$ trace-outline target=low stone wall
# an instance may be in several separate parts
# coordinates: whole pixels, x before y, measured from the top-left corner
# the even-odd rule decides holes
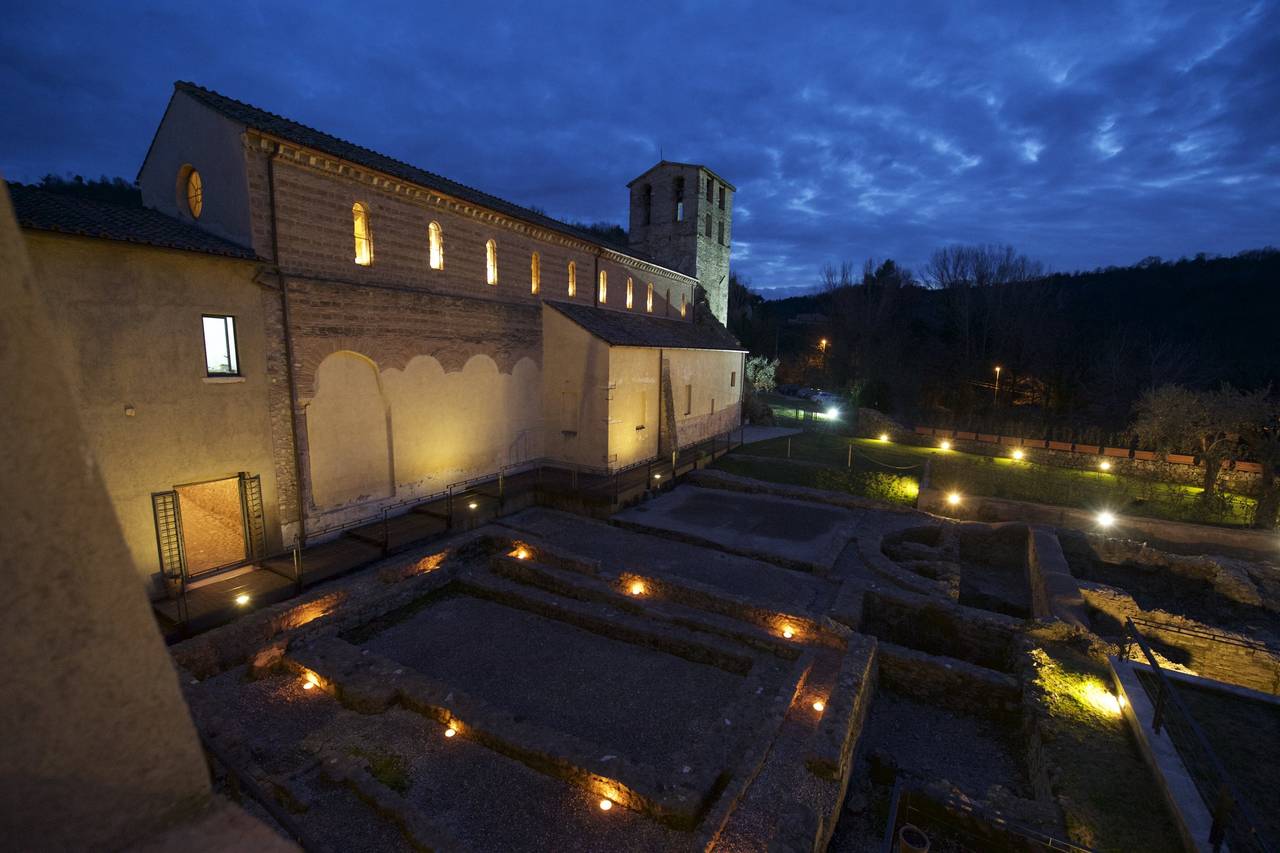
[[[1176,575],[1209,583],[1220,596],[1236,602],[1280,612],[1280,572],[1275,568],[1221,556],[1168,554],[1145,543],[1093,534],[1068,537],[1076,558],[1092,559],[1111,564],[1131,563],[1164,569]]]
[[[786,498],[816,502],[849,509],[873,509],[880,512],[904,513],[915,513],[914,509],[845,493],[800,486],[782,484],[745,477],[713,469],[702,469],[688,473],[683,482],[702,487],[756,494],[767,494]],[[783,461],[770,458],[770,461]]]
[[[1022,688],[1014,676],[953,658],[930,654],[881,640],[879,647],[879,663],[880,683],[886,688],[930,704],[956,711],[1013,723],[1021,717]]]
[[[1179,553],[1220,553],[1247,559],[1277,559],[1276,533],[1270,531],[1219,527],[1123,515],[1117,519],[1113,529],[1124,537],[1145,539],[1163,550]],[[1085,510],[1030,502],[966,495],[958,506],[948,504],[946,491],[930,487],[920,489],[917,506],[919,510],[946,517],[987,522],[1017,521],[1094,532],[1098,529],[1096,514]]]
[[[1128,593],[1106,585],[1081,582],[1080,589],[1088,606],[1109,621],[1108,632],[1118,637],[1127,618],[1142,618],[1140,630],[1160,655],[1205,677],[1280,696],[1280,654],[1247,637],[1207,626],[1193,620],[1160,611],[1143,611]]]
[[[1051,529],[1040,525],[1030,527],[1026,543],[1026,564],[1028,583],[1031,593],[1033,615],[1037,618],[1054,618],[1086,630],[1090,627],[1085,603],[1058,538]]]
[[[953,603],[897,591],[866,590],[860,629],[880,639],[932,654],[949,656],[1001,672],[1011,672],[1015,664],[1015,639],[1024,623],[1018,619]]]
[[[855,634],[850,638],[834,685],[805,760],[806,767],[817,776],[836,781],[847,780],[853,753],[874,694],[879,656],[878,643],[874,638]]]

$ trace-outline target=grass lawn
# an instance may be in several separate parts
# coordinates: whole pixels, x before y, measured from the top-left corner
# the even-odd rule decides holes
[[[739,453],[781,459],[789,458],[845,471],[890,474],[919,481],[925,460],[932,459],[932,481],[935,486],[972,495],[1028,501],[1093,510],[1108,510],[1114,513],[1222,525],[1248,525],[1255,501],[1240,495],[1222,494],[1207,502],[1201,500],[1201,488],[1177,484],[1155,482],[1107,472],[1074,469],[920,446],[900,444],[818,431],[746,445]],[[811,481],[816,475],[808,474],[789,481],[825,489]]]
[[[1039,735],[1044,756],[1058,771],[1051,784],[1062,805],[1071,841],[1102,851],[1170,851],[1183,849],[1159,790],[1108,685],[1109,677],[1103,666],[1074,650],[1056,646],[1032,650],[1037,670],[1030,693],[1037,710]]]
[[[875,471],[845,469],[812,465],[793,464],[784,460],[760,460],[729,454],[717,461],[713,467],[731,474],[772,482],[841,492],[906,506],[914,506],[918,493],[918,481],[913,477]]]

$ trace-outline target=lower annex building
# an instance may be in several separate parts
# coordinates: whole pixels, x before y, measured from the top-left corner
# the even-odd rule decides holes
[[[463,482],[548,464],[609,472],[660,457],[739,426],[744,350],[725,328],[733,187],[706,167],[662,161],[631,182],[629,246],[615,246],[590,233],[193,84],[178,82],[138,175],[141,205],[116,204],[20,185],[10,186],[15,212],[77,383],[83,420],[140,579],[157,598],[174,586],[288,547],[320,541],[342,528]]]

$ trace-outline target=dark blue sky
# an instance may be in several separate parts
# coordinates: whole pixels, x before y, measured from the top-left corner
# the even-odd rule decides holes
[[[959,3],[708,3],[402,2],[287,3],[143,3],[16,0],[0,28],[0,169],[10,180],[32,180],[49,171],[134,176],[176,79],[187,79],[561,218],[626,222],[625,183],[659,158],[704,162],[738,186],[733,266],[761,290],[811,288],[823,263],[890,257],[918,269],[935,247],[951,242],[1008,242],[1057,270],[1132,263],[1148,255],[1224,254],[1280,241],[1280,2],[1247,2]]]

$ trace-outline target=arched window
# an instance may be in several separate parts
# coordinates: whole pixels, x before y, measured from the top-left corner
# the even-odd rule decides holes
[[[683,319],[686,315],[687,305],[685,295],[683,292],[680,299],[680,315]]]
[[[492,238],[486,242],[486,280],[489,285],[496,285],[498,282],[498,272],[496,243]]]
[[[576,296],[576,262],[570,261],[568,265],[568,296],[572,298],[572,297]]]
[[[186,196],[188,208],[193,218],[200,218],[203,204],[202,181],[200,174],[193,167],[187,176],[186,185]]]
[[[363,204],[356,202],[352,207],[353,221],[353,230],[355,254],[354,263],[363,266],[370,266],[373,261],[373,248],[368,213]]]
[[[653,283],[651,282],[647,284],[646,301],[646,313],[652,313],[653,309]]]
[[[607,300],[607,271],[601,269],[599,273],[598,298],[599,303],[604,304]]]
[[[538,252],[533,252],[531,256],[531,293],[537,295],[540,290],[540,258]]]
[[[631,277],[628,277],[626,283],[626,289],[625,306],[629,311],[633,306],[633,281]]]
[[[429,263],[431,269],[439,270],[443,268],[444,261],[443,254],[443,244],[442,229],[438,222],[432,221],[429,226]]]

